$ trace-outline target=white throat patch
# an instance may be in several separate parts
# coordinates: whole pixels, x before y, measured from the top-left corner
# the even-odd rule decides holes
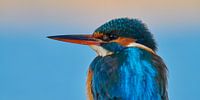
[[[103,57],[108,55],[112,55],[114,53],[112,52],[107,50],[100,46],[92,45],[89,46],[98,54],[98,55]]]

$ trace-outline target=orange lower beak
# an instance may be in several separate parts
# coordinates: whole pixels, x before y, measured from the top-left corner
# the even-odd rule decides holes
[[[59,35],[57,36],[48,36],[48,38],[61,41],[66,42],[74,43],[78,44],[87,45],[99,45],[102,43],[100,41],[96,41],[98,40],[96,39],[91,35]]]

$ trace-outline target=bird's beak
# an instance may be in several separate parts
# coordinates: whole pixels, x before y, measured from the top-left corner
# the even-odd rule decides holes
[[[48,38],[61,41],[66,42],[74,43],[78,44],[87,45],[100,45],[101,43],[101,42],[94,38],[93,35],[59,35],[57,36],[48,36]]]

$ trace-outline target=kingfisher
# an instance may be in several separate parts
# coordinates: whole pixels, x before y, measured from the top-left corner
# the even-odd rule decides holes
[[[140,20],[132,18],[117,18],[109,21],[97,28],[92,34],[72,35],[67,35],[47,36],[49,38],[61,41],[79,44],[86,45],[90,46],[97,54],[97,55],[90,65],[87,76],[87,80],[86,84],[87,86],[87,90],[88,100],[168,100],[167,83],[167,68],[164,62],[160,56],[156,54],[157,46],[155,40],[152,34],[144,23]]]

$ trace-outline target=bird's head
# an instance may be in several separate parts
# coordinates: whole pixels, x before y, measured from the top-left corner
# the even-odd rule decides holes
[[[146,25],[139,20],[135,19],[123,18],[119,18],[110,21],[97,28],[92,35],[65,35],[51,36],[47,37],[49,38],[61,41],[75,43],[79,44],[88,45],[96,51],[100,56],[104,56],[119,52],[123,49],[129,47],[137,47],[145,49],[153,53],[156,49],[156,45],[155,40],[154,40],[152,35],[147,28]]]

